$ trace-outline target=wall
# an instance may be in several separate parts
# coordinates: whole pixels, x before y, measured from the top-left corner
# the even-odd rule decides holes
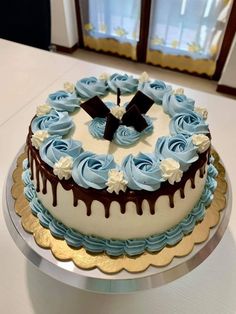
[[[234,88],[236,88],[236,74],[235,76],[236,70],[236,34],[235,34],[233,42],[231,46],[231,48],[224,67],[221,77],[219,81],[219,85],[223,85],[228,86]]]
[[[77,23],[76,18],[75,7],[74,0],[51,0],[51,40],[52,44],[54,44],[69,48],[73,47],[78,41]]]

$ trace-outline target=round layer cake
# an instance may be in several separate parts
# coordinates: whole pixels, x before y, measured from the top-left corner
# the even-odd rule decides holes
[[[66,240],[68,244],[77,247],[83,247],[90,252],[96,253],[105,252],[110,255],[118,256],[122,254],[135,255],[148,251],[157,252],[167,245],[174,245],[186,234],[190,233],[197,222],[203,219],[206,207],[210,204],[216,184],[215,177],[216,171],[211,162],[210,151],[210,132],[206,122],[207,110],[196,106],[193,100],[186,96],[182,89],[174,90],[162,81],[150,80],[145,72],[138,78],[124,74],[115,74],[109,75],[103,74],[98,78],[92,77],[80,79],[76,84],[66,83],[63,90],[50,94],[45,104],[39,105],[36,114],[31,123],[27,140],[28,160],[24,162],[23,180],[25,184],[25,193],[34,214],[38,215],[40,222],[51,230],[52,234]]]

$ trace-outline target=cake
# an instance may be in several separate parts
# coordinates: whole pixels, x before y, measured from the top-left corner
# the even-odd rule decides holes
[[[151,80],[145,72],[138,78],[125,74],[115,73],[111,75],[103,74],[98,78],[94,77],[82,78],[74,84],[68,82],[64,84],[64,89],[50,94],[44,104],[37,106],[36,114],[31,121],[27,138],[27,158],[23,164],[22,178],[25,186],[24,192],[33,213],[44,227],[49,228],[53,236],[65,240],[70,247],[83,248],[89,253],[98,254],[103,252],[110,256],[118,256],[122,255],[135,256],[146,252],[158,252],[166,246],[173,246],[193,230],[197,223],[203,219],[207,208],[211,203],[216,185],[215,177],[217,172],[212,162],[211,151],[211,137],[207,121],[207,109],[196,106],[194,100],[186,96],[181,88],[175,90],[170,86],[159,80]]]

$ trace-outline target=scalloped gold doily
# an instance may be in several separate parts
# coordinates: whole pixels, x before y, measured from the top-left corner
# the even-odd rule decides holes
[[[21,154],[17,160],[17,166],[13,173],[13,179],[14,183],[12,187],[12,196],[15,200],[15,211],[21,218],[22,225],[25,230],[33,235],[36,242],[40,247],[47,249],[51,249],[52,254],[59,260],[64,261],[73,261],[76,266],[86,270],[92,269],[97,267],[103,272],[110,274],[116,273],[124,269],[130,272],[140,272],[146,270],[150,265],[159,267],[168,265],[175,257],[182,257],[188,255],[192,250],[195,244],[201,243],[207,240],[211,228],[215,227],[218,223],[220,219],[220,211],[226,206],[226,199],[225,195],[227,190],[227,183],[225,179],[225,170],[222,164],[220,163],[218,154],[214,151],[212,153],[215,158],[214,164],[218,170],[217,183],[217,188],[214,194],[213,200],[210,206],[207,210],[204,219],[196,225],[192,233],[186,236],[176,245],[172,247],[166,247],[157,253],[150,253],[146,252],[139,256],[135,257],[122,256],[120,257],[110,257],[105,254],[91,254],[82,248],[78,249],[68,246],[65,240],[58,239],[51,235],[49,230],[40,225],[38,218],[33,215],[29,206],[29,203],[24,196],[23,190],[24,186],[21,179],[22,169],[22,162],[26,157],[25,153]]]

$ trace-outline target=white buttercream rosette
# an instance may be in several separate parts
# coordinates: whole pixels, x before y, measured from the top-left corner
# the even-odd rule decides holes
[[[124,174],[123,172],[116,169],[110,169],[108,173],[108,180],[106,184],[107,187],[108,185],[107,191],[110,193],[115,192],[117,195],[121,191],[125,192],[126,190],[128,181],[124,179]]]
[[[35,132],[32,136],[31,141],[33,146],[37,149],[39,149],[43,142],[49,137],[49,133],[47,131],[43,130],[39,130]]]
[[[166,181],[167,179],[169,183],[173,185],[176,182],[180,182],[181,179],[184,171],[180,170],[180,163],[175,160],[171,158],[165,158],[167,159],[163,159],[160,164],[160,168],[162,172],[162,176]]]
[[[53,168],[53,172],[61,181],[64,177],[65,180],[67,180],[71,177],[73,164],[73,158],[70,156],[64,156],[66,157],[61,157],[58,162],[55,163]]]

